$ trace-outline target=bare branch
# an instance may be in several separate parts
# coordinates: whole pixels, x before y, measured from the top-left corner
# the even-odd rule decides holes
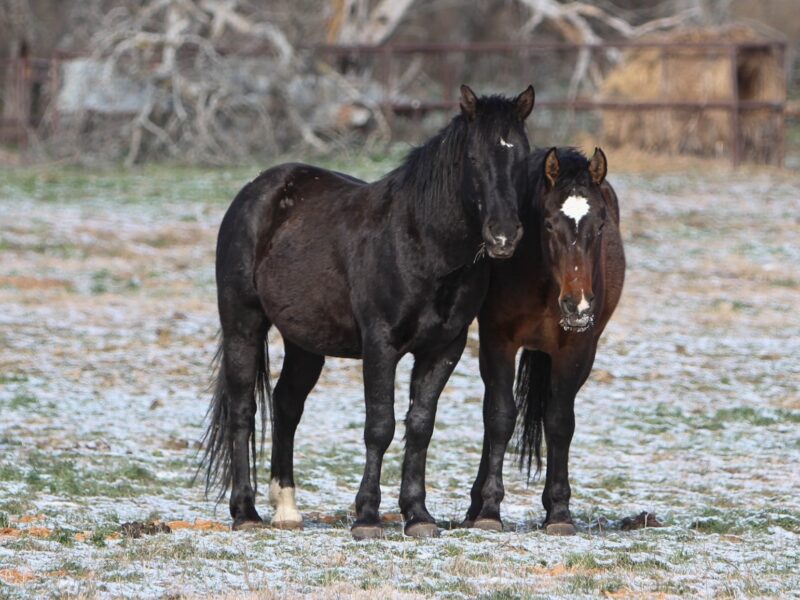
[[[625,38],[634,38],[658,30],[672,28],[700,14],[699,8],[694,7],[667,18],[657,19],[635,26],[621,18],[612,14],[600,7],[579,1],[562,3],[557,0],[519,0],[533,12],[530,18],[522,28],[522,34],[528,35],[544,22],[548,22],[556,28],[566,40],[577,43],[591,44],[602,41],[592,22],[601,23]],[[586,80],[587,73],[593,70],[592,53],[587,49],[581,49],[578,54],[570,81],[568,94],[570,98],[576,98],[581,84]],[[618,52],[608,50],[606,56],[613,59],[618,57]]]

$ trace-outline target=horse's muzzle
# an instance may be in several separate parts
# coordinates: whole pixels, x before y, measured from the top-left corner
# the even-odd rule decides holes
[[[583,313],[579,314],[562,315],[560,323],[563,331],[579,333],[589,330],[594,324],[594,315],[591,313]]]
[[[486,245],[488,255],[492,258],[497,259],[505,259],[509,258],[513,255],[515,247],[509,244],[496,244],[492,245]]]
[[[580,302],[576,302],[571,295],[565,295],[560,299],[559,304],[562,316],[560,323],[563,330],[570,332],[583,332],[591,328],[594,323],[594,295],[590,292],[587,298],[582,289]]]
[[[487,226],[484,231],[485,247],[490,257],[497,259],[503,259],[510,258],[513,254],[518,243],[522,236],[523,231],[521,224],[518,224],[513,233],[505,233],[494,230],[491,225]]]

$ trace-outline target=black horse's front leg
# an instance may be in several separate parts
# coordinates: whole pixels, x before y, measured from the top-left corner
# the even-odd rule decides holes
[[[443,350],[433,355],[416,354],[412,373],[410,406],[406,418],[406,440],[400,496],[400,507],[405,520],[405,534],[414,537],[427,537],[438,536],[439,532],[434,519],[425,507],[425,475],[427,452],[434,427],[438,399],[455,366],[460,358],[466,342],[467,328]]]
[[[381,496],[380,487],[380,480],[383,456],[393,438],[395,428],[394,405],[394,389],[396,368],[399,358],[396,353],[381,345],[365,346],[363,364],[366,410],[365,434],[366,458],[365,468],[359,491],[356,498],[356,519],[350,531],[355,539],[382,537],[382,527],[379,512]]]
[[[480,351],[480,371],[485,387],[483,410],[484,430],[484,443],[480,468],[471,493],[471,505],[467,513],[465,525],[488,530],[501,531],[500,505],[504,496],[504,488],[502,476],[504,457],[510,439],[513,434],[517,413],[513,395],[515,346],[511,343],[492,338],[482,331]]]

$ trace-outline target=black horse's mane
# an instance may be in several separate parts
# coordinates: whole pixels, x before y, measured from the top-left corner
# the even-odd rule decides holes
[[[425,143],[411,150],[400,165],[382,179],[390,185],[396,185],[410,192],[410,196],[416,199],[424,209],[433,208],[442,197],[450,197],[458,193],[462,184],[462,171],[464,155],[466,147],[467,118],[462,114],[458,114],[442,129]],[[479,136],[490,142],[493,135],[505,135],[504,127],[509,123],[519,119],[515,111],[514,101],[501,95],[478,97],[476,111],[480,116],[475,121],[480,123]]]

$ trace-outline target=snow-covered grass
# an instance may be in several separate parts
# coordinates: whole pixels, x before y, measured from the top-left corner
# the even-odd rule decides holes
[[[573,538],[551,538],[539,532],[541,481],[526,484],[509,459],[506,472],[505,534],[449,529],[437,540],[404,539],[398,522],[389,523],[387,541],[353,542],[347,529],[363,463],[363,405],[359,362],[329,358],[298,432],[295,463],[306,530],[230,533],[226,505],[204,499],[200,486],[192,486],[217,327],[213,266],[215,231],[229,200],[253,172],[155,168],[133,173],[26,170],[0,172],[0,597],[177,597],[284,598],[313,592],[324,597],[501,598],[608,596],[786,597],[800,594],[800,271],[800,177],[771,173],[707,175],[611,175],[621,200],[629,268],[624,298],[599,350],[593,376],[579,395],[571,464],[573,508],[581,533]],[[463,518],[480,455],[482,386],[477,370],[475,333],[441,400],[428,468],[429,506],[446,529]],[[403,423],[385,460],[382,509],[396,520]],[[171,522],[174,533],[131,538],[121,535],[120,524],[130,521]],[[646,509],[657,514],[665,528],[622,532],[618,521]],[[397,418],[405,412],[410,361],[404,360],[398,380]],[[271,334],[272,375],[278,375],[282,353],[279,336]],[[359,173],[367,178],[388,168],[380,161],[361,164]],[[262,516],[269,516],[267,501],[260,495]]]

